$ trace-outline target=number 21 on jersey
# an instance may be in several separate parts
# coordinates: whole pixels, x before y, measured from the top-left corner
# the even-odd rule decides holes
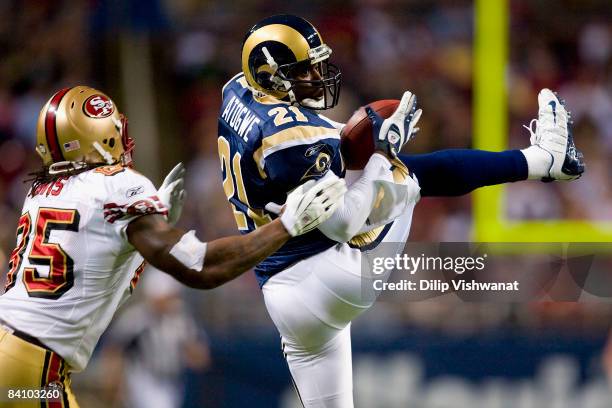
[[[231,200],[230,202],[238,228],[240,231],[249,231],[249,223],[256,228],[271,221],[271,218],[261,210],[256,210],[251,208],[248,200],[242,173],[240,161],[242,156],[238,151],[231,157],[231,151],[230,144],[224,137],[218,137],[218,149],[222,167],[224,172],[223,183],[223,188],[228,200],[237,199],[245,209],[239,208]]]
[[[60,244],[49,242],[51,232],[55,230],[78,232],[80,217],[78,210],[71,210],[52,208],[40,208],[33,224],[29,211],[20,217],[17,229],[18,242],[9,259],[9,268],[5,290],[9,290],[15,285],[17,277],[23,265],[24,256],[31,239],[34,239],[27,258],[29,263],[32,267],[24,267],[22,277],[25,288],[30,297],[53,299],[58,299],[72,287],[74,282],[74,261],[63,249]],[[49,274],[45,277],[40,274],[36,266],[48,268]]]

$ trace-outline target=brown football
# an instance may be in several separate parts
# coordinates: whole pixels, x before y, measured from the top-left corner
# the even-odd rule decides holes
[[[341,133],[341,151],[347,170],[358,170],[364,168],[374,151],[374,142],[372,132],[373,131],[371,122],[366,114],[365,107],[362,106],[353,114],[346,124]],[[392,115],[397,108],[400,102],[399,100],[390,99],[388,100],[379,100],[366,105],[371,107],[376,112],[384,119]]]

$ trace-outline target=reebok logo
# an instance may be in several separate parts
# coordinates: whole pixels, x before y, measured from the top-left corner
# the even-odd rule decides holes
[[[144,186],[139,186],[128,189],[126,192],[126,197],[129,198],[133,197],[140,194],[144,192]]]

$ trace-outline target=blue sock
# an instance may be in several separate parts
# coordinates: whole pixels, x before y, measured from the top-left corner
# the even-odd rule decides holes
[[[512,150],[500,152],[492,152],[468,149],[450,149],[427,154],[411,155],[400,154],[399,158],[418,179],[421,189],[421,196],[457,196],[466,194],[479,187],[523,180],[527,179],[528,173],[527,162],[524,155],[518,150]]]

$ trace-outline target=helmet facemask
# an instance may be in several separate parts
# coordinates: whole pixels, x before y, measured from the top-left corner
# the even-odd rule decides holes
[[[339,98],[341,83],[341,76],[339,68],[327,60],[325,60],[315,64],[321,76],[321,80],[305,80],[295,79],[291,73],[294,65],[299,65],[300,62],[279,67],[277,74],[284,81],[288,82],[291,85],[287,91],[292,102],[295,102],[304,107],[311,109],[323,110],[332,108],[337,105]],[[296,96],[296,90],[300,87],[307,87],[313,89],[320,89],[323,91],[321,96],[317,98],[306,98],[299,100]]]
[[[128,120],[125,115],[121,114],[121,140],[124,148],[124,152],[121,156],[121,163],[123,166],[132,168],[134,164],[133,161],[133,153],[136,144],[133,138],[130,137],[128,131]]]
[[[328,61],[331,54],[331,50],[327,45],[323,44],[322,45],[309,51],[309,59],[282,65],[277,65],[273,58],[265,47],[262,50],[266,57],[267,63],[272,69],[270,80],[276,90],[287,93],[290,101],[304,107],[309,109],[322,110],[330,109],[337,105],[339,99],[341,84],[341,73],[339,68]],[[299,99],[296,95],[296,91],[300,88],[314,91],[318,89],[322,90],[320,97],[305,98]],[[310,80],[296,79],[301,73],[305,73],[313,67],[311,66],[316,66],[321,79]]]

